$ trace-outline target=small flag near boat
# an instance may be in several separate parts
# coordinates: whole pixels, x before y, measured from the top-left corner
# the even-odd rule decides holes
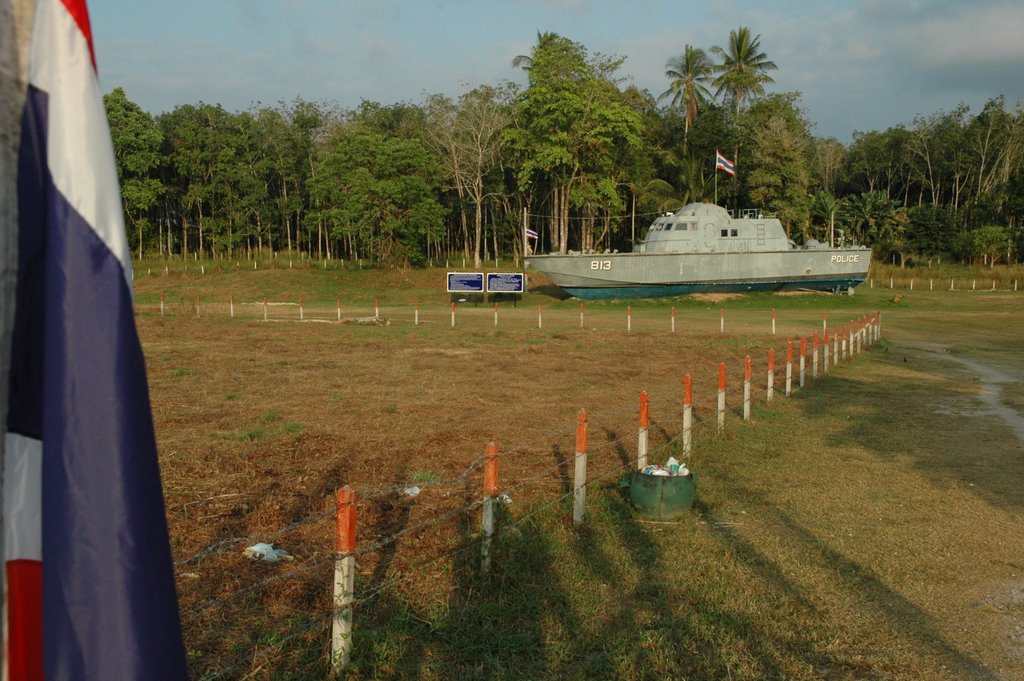
[[[538,239],[539,237],[538,233],[534,230],[532,229],[527,227],[525,231],[528,238],[534,239]]]
[[[719,169],[723,170],[731,175],[735,175],[734,163],[716,150],[716,160],[715,167],[716,171]]]

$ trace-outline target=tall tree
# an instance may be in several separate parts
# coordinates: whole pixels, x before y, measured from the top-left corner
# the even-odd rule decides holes
[[[671,58],[666,65],[665,75],[671,79],[669,87],[658,99],[670,98],[671,105],[684,110],[684,142],[688,139],[690,127],[698,115],[700,109],[712,96],[709,86],[712,80],[713,65],[704,50],[687,44],[682,55]]]
[[[910,134],[904,127],[896,126],[883,131],[853,132],[853,141],[847,152],[850,185],[854,191],[862,192],[883,191],[888,197],[901,198],[905,206],[909,202],[910,182],[909,143]]]
[[[583,205],[591,195],[584,193],[574,196],[573,192],[587,173],[609,175],[612,152],[619,143],[640,146],[640,114],[626,104],[614,76],[623,59],[598,55],[589,59],[585,47],[566,38],[558,37],[536,49],[532,55],[529,73],[529,87],[517,98],[518,126],[510,129],[506,138],[520,159],[519,184],[522,189],[545,178],[551,181],[553,210],[552,243],[561,252],[566,252],[569,241],[570,204]],[[588,177],[584,185],[597,186],[595,177]],[[582,248],[588,240],[581,228],[580,243]],[[607,194],[607,183],[602,183],[601,191]]]
[[[934,206],[948,201],[956,208],[959,204],[959,195],[966,183],[962,154],[966,150],[963,144],[963,122],[967,114],[967,105],[961,104],[950,112],[938,112],[929,116],[916,116],[914,122],[908,146],[913,158],[914,179],[922,185],[922,192]]]
[[[532,51],[533,52],[543,49],[552,44],[562,37],[558,33],[547,31],[543,32],[537,31],[537,42]],[[533,60],[531,55],[518,55],[512,59],[512,66],[528,72],[532,66]]]
[[[323,208],[312,217],[329,225],[335,238],[353,236],[367,245],[373,257],[388,266],[420,265],[425,262],[424,244],[427,237],[436,238],[442,225],[444,211],[437,199],[440,172],[434,157],[420,140],[389,137],[357,124],[338,128],[328,141],[316,177],[312,180],[314,197]]]
[[[811,215],[817,225],[820,225],[819,233],[822,237],[821,241],[827,241],[831,247],[835,244],[835,221],[841,210],[841,203],[832,193],[822,191],[815,195],[811,204]]]
[[[902,265],[904,261],[904,234],[907,221],[906,213],[896,200],[889,199],[883,192],[875,191],[849,197],[845,203],[844,222],[851,230],[853,239],[867,245],[878,247],[887,252],[900,255]]]
[[[511,119],[507,91],[487,86],[481,86],[461,96],[456,108],[444,97],[435,97],[428,101],[428,115],[427,137],[438,152],[442,163],[461,195],[465,194],[474,207],[474,267],[480,268],[483,237],[483,207],[486,196],[485,177],[497,164],[501,142],[501,136]]]
[[[124,210],[130,224],[134,226],[137,236],[137,257],[142,258],[144,235],[151,227],[150,213],[158,204],[164,191],[164,185],[158,178],[157,170],[163,161],[160,152],[163,137],[160,128],[149,114],[128,99],[123,89],[118,87],[103,98],[104,104],[110,127]]]
[[[827,138],[813,138],[810,145],[812,156],[812,181],[825,192],[834,195],[837,191],[839,182],[846,168],[846,149],[836,138],[831,137]]]
[[[759,95],[764,93],[764,84],[774,82],[767,72],[778,68],[760,48],[760,35],[752,37],[748,27],[741,27],[730,32],[727,47],[713,46],[710,51],[723,61],[713,68],[717,74],[714,83],[717,88],[716,96],[724,94],[733,102],[737,119],[749,95]]]
[[[798,233],[806,237],[810,219],[809,124],[796,104],[797,96],[793,94],[776,94],[758,101],[750,110],[744,124],[747,136],[751,141],[749,159],[751,170],[748,175],[749,195],[754,204],[776,214],[791,235]]]

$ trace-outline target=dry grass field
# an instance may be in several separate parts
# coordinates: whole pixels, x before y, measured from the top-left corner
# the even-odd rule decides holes
[[[184,626],[193,674],[198,678],[319,679],[328,673],[335,490],[348,483],[360,496],[353,679],[767,679],[1024,679],[1024,446],[1012,417],[1023,418],[1024,317],[1020,293],[913,293],[863,289],[856,297],[766,296],[633,303],[628,333],[625,303],[588,304],[582,330],[577,303],[532,293],[516,307],[502,306],[498,326],[489,306],[460,305],[454,329],[446,296],[433,289],[436,274],[277,272],[139,278],[137,322],[146,354]],[[694,512],[678,523],[648,523],[629,508],[619,483],[635,465],[638,396],[650,392],[653,461],[680,454],[682,379],[692,375],[696,422],[691,462],[700,484]],[[856,357],[783,396],[785,343],[842,320],[856,319],[881,309],[883,339]],[[482,451],[492,438],[501,446],[500,485],[513,503],[502,507],[490,574],[478,570]],[[578,529],[570,522],[574,432],[578,409],[587,409],[590,439],[587,521]],[[727,419],[724,434],[715,432],[715,394],[719,361],[728,365]],[[247,561],[243,549],[261,540],[293,554],[292,562]],[[367,316],[379,299],[388,326],[333,323],[336,296],[347,316]],[[742,421],[742,365],[749,353],[754,369],[752,419]],[[294,306],[275,308],[269,323],[251,303],[266,296],[278,301],[306,299],[303,322]],[[766,360],[770,348],[777,352],[774,401],[765,403]],[[772,307],[778,310],[777,334],[769,331]],[[678,307],[675,334],[668,328],[672,306]],[[413,304],[420,303],[421,325],[413,325]],[[169,302],[162,317],[157,302],[164,291]]]

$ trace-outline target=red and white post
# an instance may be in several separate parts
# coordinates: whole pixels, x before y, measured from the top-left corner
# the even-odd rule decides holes
[[[799,347],[799,387],[804,389],[805,383],[806,348],[806,337],[801,337]]]
[[[785,388],[785,395],[790,397],[792,390],[792,375],[793,353],[793,344],[791,339],[787,343],[786,369]]]
[[[627,333],[631,333],[631,321],[632,315],[631,306],[627,306]]]
[[[263,303],[263,317],[264,321],[268,321],[268,300],[265,296]]]
[[[347,485],[337,492],[335,564],[332,622],[332,645],[331,660],[332,674],[336,675],[348,665],[352,647],[353,604],[354,597],[355,567],[356,523],[355,492]]]
[[[816,330],[813,335],[812,344],[812,379],[817,379],[818,373],[818,361],[819,345],[820,341],[819,334]]]
[[[672,307],[671,312],[671,332],[674,333],[676,332],[676,311],[675,307]]]
[[[485,452],[486,459],[484,466],[484,498],[482,510],[481,570],[484,575],[489,571],[490,561],[490,545],[493,537],[495,525],[495,497],[498,493],[498,447],[496,441],[490,441],[486,447]]]
[[[772,336],[776,335],[776,309],[772,307],[771,316],[771,322]]]
[[[748,355],[745,356],[744,369],[743,402],[743,420],[750,420],[751,410],[751,357]]]
[[[692,446],[692,383],[690,374],[685,374],[684,379],[683,412],[683,452],[684,458],[689,457]]]
[[[718,433],[723,432],[725,423],[726,389],[726,367],[724,362],[720,362],[718,370],[718,402],[717,421]]]
[[[584,304],[580,302],[579,315],[580,329],[583,330],[584,328]]]
[[[822,347],[823,351],[823,373],[827,374],[830,367],[830,338],[829,331],[827,328],[824,334]]]
[[[375,298],[374,305],[374,317],[379,319],[380,315],[379,298]]]
[[[456,305],[453,301],[451,304],[451,327],[454,328],[456,324],[455,318],[456,306]]]
[[[720,332],[724,334],[724,327],[725,321],[724,308],[720,308]]]
[[[160,298],[160,312],[161,316],[164,316],[165,310],[165,294],[161,291]]]
[[[648,439],[649,423],[649,397],[647,391],[641,391],[640,396],[639,429],[638,434],[637,463],[637,470],[641,470],[647,466]]]
[[[498,326],[498,303],[494,301],[493,311],[494,323],[494,327],[497,328]]]
[[[414,326],[419,326],[419,305],[418,300],[414,306]]]
[[[336,316],[337,322],[341,322],[341,311],[340,298],[336,298]]]
[[[773,397],[774,389],[775,357],[775,349],[770,347],[768,355],[767,383],[766,388],[766,402],[770,403]]]
[[[543,327],[542,306],[538,306],[537,311],[537,319],[538,329],[542,329]]]
[[[585,512],[586,478],[587,460],[587,431],[588,427],[586,410],[581,408],[578,413],[576,436],[575,465],[574,478],[574,498],[573,521],[576,526],[583,523]]]

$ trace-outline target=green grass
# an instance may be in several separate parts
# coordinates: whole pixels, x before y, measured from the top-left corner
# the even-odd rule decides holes
[[[695,512],[678,523],[650,523],[636,516],[613,482],[589,488],[586,525],[575,529],[568,522],[569,500],[516,524],[517,510],[503,519],[489,575],[480,575],[477,548],[458,554],[452,569],[458,586],[439,611],[398,592],[385,593],[361,607],[351,678],[500,679],[737,679],[986,678],[987,669],[959,631],[965,614],[949,616],[949,603],[922,597],[922,583],[955,590],[960,580],[980,578],[975,566],[988,539],[968,531],[995,511],[1005,517],[1021,506],[1021,465],[1013,463],[1011,441],[985,453],[984,468],[963,460],[961,448],[950,444],[942,415],[922,409],[933,397],[930,386],[895,356],[893,346],[880,346],[865,358],[840,369],[794,397],[756,410],[752,423],[730,422],[725,437],[702,436],[692,464],[702,477]],[[947,574],[946,559],[964,574]],[[899,416],[914,413],[913,423]]]
[[[440,477],[434,472],[427,470],[415,470],[410,475],[410,480],[415,483],[435,483],[440,481]]]
[[[767,312],[778,310],[781,337],[819,327],[823,310],[831,323],[870,309],[882,311],[883,342],[786,399],[779,383],[770,406],[756,394],[752,420],[742,423],[731,403],[725,433],[714,433],[714,414],[705,406],[698,413],[691,467],[700,475],[696,506],[678,523],[648,523],[631,509],[619,483],[621,462],[609,446],[590,455],[591,470],[604,472],[587,490],[587,519],[581,528],[571,525],[572,498],[553,488],[532,497],[512,491],[513,505],[500,509],[489,574],[480,571],[479,510],[454,518],[457,550],[442,554],[408,541],[421,569],[382,589],[392,575],[359,571],[351,679],[958,679],[1017,678],[1024,668],[1011,649],[1013,622],[994,605],[999,594],[1024,584],[1024,538],[1018,530],[1024,499],[1024,467],[1019,442],[1001,421],[980,409],[978,379],[944,356],[965,357],[1008,373],[1004,401],[1023,412],[1024,293],[893,289],[878,284],[890,271],[875,265],[875,288],[863,287],[853,296],[755,294],[714,304],[695,299],[587,304],[588,327],[621,328],[621,337],[576,330],[578,303],[528,295],[517,332],[494,333],[486,307],[454,331],[442,321],[431,327],[346,327],[343,342],[397,350],[402,334],[421,333],[439,350],[505,354],[555,348],[561,352],[609,356],[608,372],[643,363],[643,343],[697,344],[707,356],[735,355],[771,342]],[[159,299],[159,286],[174,284],[181,300],[232,295],[250,300],[301,295],[333,303],[335,295],[393,306],[428,300],[443,313],[447,297],[429,287],[437,271],[377,276],[369,270],[231,271],[139,279],[140,301]],[[223,644],[245,663],[231,678],[316,679],[327,677],[329,568],[311,581],[266,596],[317,604],[306,615],[252,621],[251,636]],[[309,433],[278,408],[259,403],[255,425],[212,433],[210,437],[244,443]],[[423,467],[407,473],[390,460],[380,480],[392,475],[419,483],[439,482],[439,475]],[[216,671],[228,663],[216,652],[189,651],[193,672]],[[679,325],[700,333],[670,338],[666,312],[676,306]],[[414,523],[428,510],[429,490],[408,508]],[[622,315],[625,304],[634,305],[635,332],[627,337]],[[406,408],[387,395],[378,411],[396,415]],[[273,494],[275,502],[303,486],[289,481]],[[450,493],[477,499],[478,481]],[[537,304],[545,305],[544,331],[535,329]],[[326,395],[333,403],[346,402],[349,387]],[[652,451],[652,462],[679,452],[673,448]],[[721,307],[726,309],[726,335],[716,331]],[[601,380],[580,378],[571,384],[576,391]],[[264,579],[266,574],[245,573],[238,583]],[[258,612],[264,603],[255,595],[247,606]],[[244,323],[208,318],[194,324]],[[268,371],[288,372],[271,357]],[[947,268],[942,275],[969,274],[973,271]],[[264,528],[239,526],[237,536]],[[568,458],[552,446],[551,461]],[[265,657],[252,655],[283,641]]]
[[[269,431],[262,428],[238,428],[231,431],[221,432],[220,431],[211,433],[210,436],[215,439],[223,439],[232,440],[240,442],[253,442],[261,440],[269,436]]]

